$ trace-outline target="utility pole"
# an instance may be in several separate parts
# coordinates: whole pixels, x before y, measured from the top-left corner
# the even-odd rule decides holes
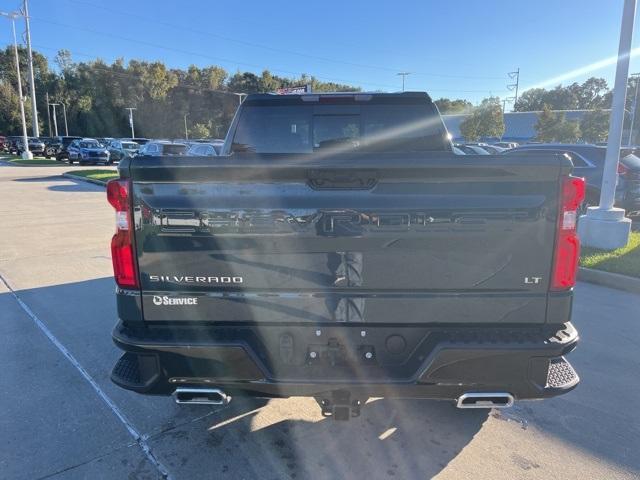
[[[595,207],[588,207],[586,215],[581,216],[578,225],[578,232],[584,245],[603,249],[611,250],[625,246],[628,242],[632,221],[625,217],[625,209],[614,207],[616,185],[618,177],[617,170],[619,160],[624,120],[630,56],[637,0],[625,0],[623,10],[618,54],[610,120],[608,139],[603,172],[599,206]]]
[[[23,0],[23,15],[25,20],[26,30],[26,42],[28,55],[29,77],[32,113],[32,126],[33,136],[37,138],[40,136],[38,121],[38,117],[36,101],[36,97],[33,67],[33,58],[31,45],[30,26],[28,8],[28,0]]]
[[[47,116],[48,124],[49,137],[52,137],[51,118],[50,112],[50,108],[49,97],[48,92],[46,92]]]
[[[60,102],[63,107],[63,114],[65,129],[65,135],[68,136],[69,136],[67,120],[66,111],[66,107],[65,103]]]
[[[133,115],[133,110],[134,110],[138,109],[134,107],[125,107],[125,109],[129,111],[129,122],[131,129],[132,139],[135,138],[134,124]]]
[[[0,16],[3,16],[11,20],[14,45],[14,50],[17,76],[18,92],[20,103],[21,118],[23,134],[23,145],[24,149],[22,155],[22,159],[31,159],[34,157],[29,150],[27,131],[24,107],[24,99],[22,89],[22,81],[20,71],[20,66],[15,25],[15,19],[21,15],[15,12],[0,12]]]
[[[635,78],[635,89],[634,98],[632,103],[630,124],[628,136],[627,146],[631,146],[632,138],[633,134],[633,130],[635,119],[635,114],[637,106],[638,93],[638,89],[640,82],[640,73],[634,73],[629,76]]]
[[[395,75],[402,76],[402,92],[406,91],[405,90],[405,77],[411,74],[411,72],[400,72]]]
[[[56,112],[56,106],[60,105],[56,103],[52,103],[50,104],[53,108],[53,115],[54,131],[56,138],[58,135],[57,119]]]
[[[188,135],[187,120],[187,116],[190,114],[188,113],[184,115],[184,119],[185,135],[185,139],[187,140],[189,139]]]
[[[509,91],[515,91],[514,96],[509,98],[509,100],[513,100],[514,110],[515,112],[515,106],[518,100],[519,80],[520,71],[519,67],[514,71],[508,73],[509,80],[513,81],[514,83],[506,85]]]

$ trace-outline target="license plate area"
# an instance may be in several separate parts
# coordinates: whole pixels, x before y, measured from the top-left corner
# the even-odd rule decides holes
[[[373,380],[408,379],[414,377],[437,341],[435,334],[426,328],[369,327],[350,325],[323,327],[279,327],[273,326],[257,328],[262,351],[259,355],[269,371],[269,377],[278,381],[291,381],[305,379],[313,381],[335,380],[366,381]]]

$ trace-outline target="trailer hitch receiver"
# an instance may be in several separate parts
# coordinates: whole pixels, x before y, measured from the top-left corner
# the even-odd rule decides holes
[[[345,390],[331,391],[329,395],[315,398],[321,408],[322,414],[325,417],[331,417],[335,420],[346,421],[353,417],[358,417],[360,414],[360,409],[363,402],[359,399],[352,398],[350,392]]]

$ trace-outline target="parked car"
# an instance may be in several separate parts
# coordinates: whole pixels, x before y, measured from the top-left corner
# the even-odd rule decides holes
[[[100,138],[96,138],[96,139],[103,147],[108,148],[109,145],[111,141],[116,140],[112,137],[102,137]]]
[[[81,139],[83,137],[75,136],[57,136],[59,137],[54,137],[47,147],[45,149],[45,157],[48,158],[55,157],[57,161],[60,161],[68,158],[67,147],[75,140]]]
[[[126,141],[131,141],[136,143],[141,146],[149,142],[151,140],[147,138],[138,137],[134,138],[122,138],[119,140]]]
[[[584,192],[584,179],[571,176],[571,162],[563,156],[523,155],[458,158],[453,169],[451,145],[436,106],[424,92],[390,94],[249,95],[239,107],[218,162],[203,157],[147,159],[138,155],[119,165],[120,178],[109,182],[106,197],[117,213],[117,228],[111,244],[119,321],[113,332],[114,343],[124,351],[110,377],[120,387],[144,394],[172,395],[179,404],[226,404],[232,396],[282,397],[304,396],[316,399],[324,416],[344,421],[357,415],[370,396],[450,400],[460,408],[507,407],[520,400],[545,398],[567,393],[580,379],[565,357],[578,343],[578,333],[571,323],[572,299],[577,267],[575,212]]]
[[[211,143],[193,143],[189,148],[186,155],[195,156],[217,156],[218,152],[215,145]]]
[[[141,147],[137,155],[140,156],[181,156],[187,154],[188,146],[182,143],[174,143],[167,141],[150,141]]]
[[[101,145],[97,140],[89,138],[84,138],[79,140],[75,140],[67,147],[68,159],[69,164],[73,164],[76,160],[81,166],[89,163],[94,164],[101,163],[108,164],[112,163],[110,159],[110,155],[106,148]]]
[[[508,149],[504,148],[494,145],[490,145],[487,144],[483,145],[479,145],[479,146],[490,154],[499,154],[507,150]]]
[[[45,153],[45,145],[43,141],[36,137],[28,137],[28,148],[31,153],[35,156],[43,156]],[[17,154],[21,155],[25,150],[23,138],[20,136],[16,142],[16,146]]]
[[[502,142],[498,142],[492,143],[492,145],[507,149],[515,148],[519,146],[520,145],[516,142],[506,142],[500,141]]]
[[[7,136],[5,140],[5,149],[8,153],[12,154],[16,154],[18,151],[17,144],[18,140],[22,138],[22,136]]]
[[[487,151],[480,147],[475,145],[457,144],[454,146],[458,148],[461,150],[467,155],[490,155]]]
[[[464,151],[456,146],[452,146],[452,152],[458,155],[466,155]]]
[[[122,160],[123,158],[135,156],[140,148],[140,146],[135,142],[124,140],[112,140],[107,148],[110,154],[110,160],[113,162]]]
[[[599,200],[606,152],[606,147],[588,144],[532,144],[520,146],[504,152],[504,154],[526,154],[537,155],[541,153],[552,153],[566,155],[572,162],[574,166],[574,174],[585,178],[587,183],[586,196],[582,209],[599,204]],[[616,205],[626,210],[628,215],[640,215],[640,158],[633,154],[633,149],[621,148],[618,170],[618,183],[616,189]]]
[[[7,140],[5,136],[0,136],[0,151],[4,151],[6,146],[6,142]]]

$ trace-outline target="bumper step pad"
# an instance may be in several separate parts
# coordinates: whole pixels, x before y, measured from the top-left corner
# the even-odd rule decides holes
[[[129,352],[125,352],[120,358],[114,367],[111,374],[111,378],[113,382],[125,388],[143,391],[150,387],[159,378],[160,374],[158,360],[156,355],[146,355]]]
[[[130,353],[124,353],[113,368],[112,375],[125,383],[136,385],[141,384],[141,375],[137,355]]]
[[[545,389],[565,389],[575,384],[579,381],[579,377],[569,362],[563,357],[558,357],[550,360]]]

